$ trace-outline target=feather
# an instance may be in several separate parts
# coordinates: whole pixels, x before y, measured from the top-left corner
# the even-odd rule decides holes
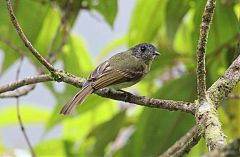
[[[80,90],[72,99],[72,100],[67,103],[62,109],[60,113],[66,115],[66,114],[70,114],[73,109],[79,102],[80,104],[83,103],[86,98],[93,92],[93,88],[89,85],[91,84],[87,85]]]

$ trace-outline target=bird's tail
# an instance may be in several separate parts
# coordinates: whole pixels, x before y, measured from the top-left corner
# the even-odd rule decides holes
[[[72,98],[72,100],[70,101],[62,108],[60,113],[65,115],[70,114],[74,107],[79,103],[79,104],[83,103],[86,98],[93,92],[93,88],[89,85],[88,85],[84,87]]]

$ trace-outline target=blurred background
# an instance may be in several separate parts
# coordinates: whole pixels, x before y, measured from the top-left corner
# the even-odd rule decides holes
[[[75,75],[86,78],[96,65],[118,52],[123,51],[141,42],[153,43],[158,49],[162,55],[155,60],[148,76],[138,84],[126,90],[139,95],[156,98],[173,100],[194,101],[197,95],[195,70],[196,64],[196,47],[199,34],[199,26],[206,1],[188,0],[110,0],[106,1],[100,0],[11,0],[13,7],[18,20],[26,35],[38,51],[52,62],[55,67],[63,69]],[[78,107],[73,115],[69,116],[59,115],[60,108],[80,89],[64,83],[47,82],[37,84],[35,88],[31,87],[23,87],[18,90],[29,90],[28,95],[20,97],[20,110],[26,131],[37,155],[42,156],[115,156],[120,157],[131,156],[135,157],[156,156],[162,153],[189,130],[195,123],[194,117],[190,114],[179,112],[171,112],[166,110],[149,108],[112,100],[94,95],[90,96],[82,105]],[[240,2],[236,0],[218,0],[208,40],[207,55],[207,81],[208,87],[220,77],[238,54],[236,48],[240,27],[239,19],[240,13]],[[16,73],[20,63],[21,53],[24,57],[20,71],[20,79],[30,76],[36,76],[41,71],[41,66],[24,46],[12,25],[6,8],[5,1],[0,1],[0,86],[16,80]],[[16,98],[0,98],[0,156],[31,156],[19,126],[16,110]],[[218,111],[228,141],[235,139],[240,136],[240,104],[238,99],[230,98],[223,102]],[[202,139],[190,152],[187,156],[200,156],[208,150]],[[236,87],[232,95],[238,95],[240,87]]]

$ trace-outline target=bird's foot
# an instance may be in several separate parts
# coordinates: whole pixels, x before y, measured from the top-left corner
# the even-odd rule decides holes
[[[124,102],[129,102],[130,101],[130,97],[131,93],[128,92],[123,90],[117,90],[120,91],[122,94],[123,92],[124,98]]]

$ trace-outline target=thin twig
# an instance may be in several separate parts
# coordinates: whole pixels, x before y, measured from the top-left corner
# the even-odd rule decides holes
[[[197,49],[197,85],[198,95],[198,99],[200,102],[200,103],[206,100],[206,67],[205,62],[206,58],[205,55],[206,51],[206,47],[210,25],[214,11],[215,7],[215,0],[208,0],[203,14],[202,19],[200,30],[200,34]]]
[[[166,151],[161,155],[158,157],[168,157],[174,154],[178,151],[182,149],[194,136],[196,133],[197,135],[198,130],[196,124],[195,126],[191,128],[188,132],[177,141]],[[183,151],[186,152],[187,152],[187,150]],[[189,148],[188,150],[190,150]]]
[[[194,133],[192,138],[191,136],[191,139],[179,150],[173,155],[176,157],[181,157],[188,153],[191,149],[193,147],[200,141],[201,137],[201,133],[198,133],[198,130],[195,134]]]
[[[28,136],[25,130],[25,129],[21,116],[19,101],[19,97],[16,97],[16,109],[18,121],[22,132],[25,140],[27,144],[29,149],[30,149],[32,157],[35,157],[35,153],[32,146]],[[18,67],[16,74],[16,81],[19,80],[19,77],[22,64],[23,60],[23,57],[21,57],[19,66]]]
[[[18,88],[23,86],[37,83],[42,82],[52,81],[53,79],[50,75],[44,74],[42,75],[40,75],[32,77],[28,77],[24,79],[20,80],[7,84],[0,86],[0,93],[3,93],[8,91],[12,91]]]
[[[38,51],[33,47],[31,43],[27,38],[21,28],[18,22],[17,21],[17,20],[12,7],[11,4],[10,0],[6,0],[6,3],[7,7],[10,17],[11,21],[17,32],[27,48],[31,51],[33,55],[37,58],[39,62],[43,64],[50,72],[52,72],[56,71],[54,67],[48,62],[47,61],[46,59],[42,57]]]
[[[26,95],[33,90],[34,90],[34,89],[36,86],[36,84],[33,84],[28,86],[24,89],[20,90],[18,90],[14,91],[0,94],[0,98],[14,98],[24,96]]]

